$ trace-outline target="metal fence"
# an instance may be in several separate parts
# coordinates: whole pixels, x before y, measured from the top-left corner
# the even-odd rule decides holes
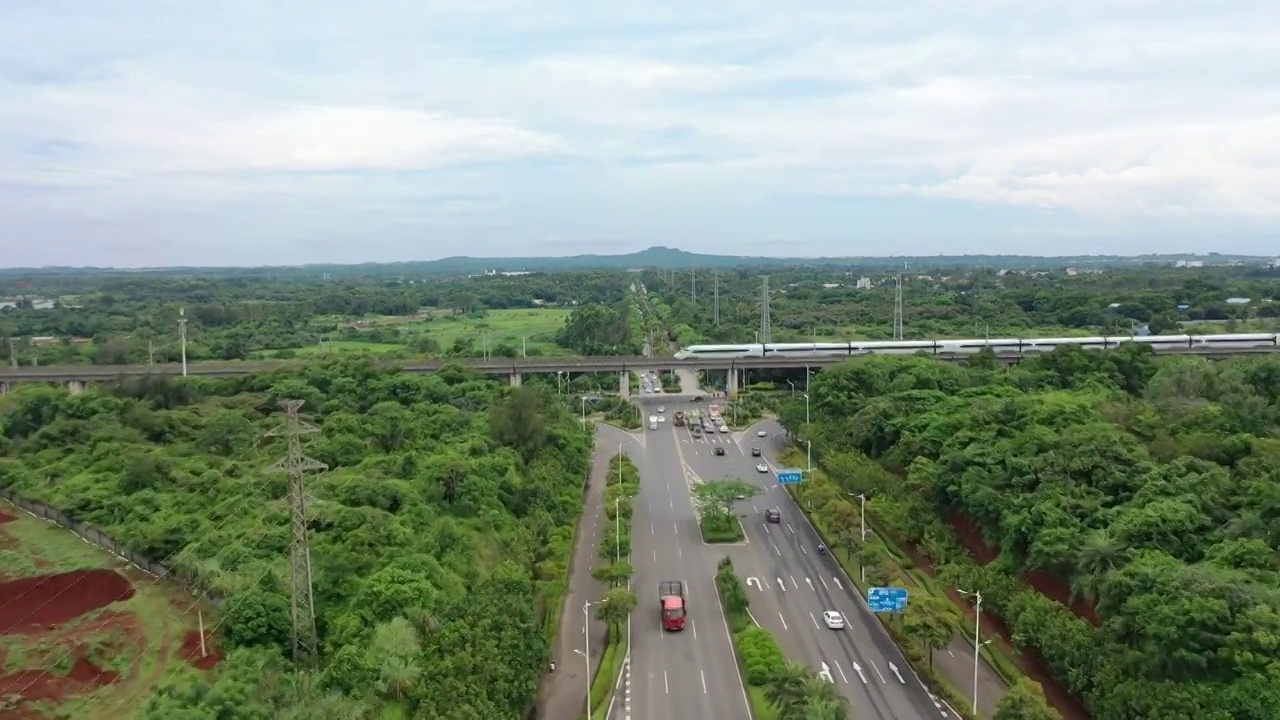
[[[217,606],[224,602],[222,597],[204,587],[195,576],[132,551],[118,542],[101,530],[91,525],[74,520],[58,510],[43,503],[22,498],[7,488],[0,488],[0,497],[17,507],[36,517],[52,522],[71,532],[87,543],[108,551],[121,560],[154,577],[175,583],[195,596],[201,596],[212,605]]]

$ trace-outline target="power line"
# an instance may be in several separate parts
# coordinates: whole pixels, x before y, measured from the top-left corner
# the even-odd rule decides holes
[[[759,341],[762,343],[771,343],[771,312],[770,308],[769,275],[762,276],[761,303],[761,315],[760,336]]]
[[[285,436],[288,446],[288,455],[273,465],[273,469],[289,473],[289,498],[291,514],[290,578],[291,582],[291,609],[294,661],[302,664],[314,664],[318,650],[318,635],[316,627],[309,546],[307,531],[305,472],[309,470],[326,470],[328,466],[302,454],[300,437],[304,434],[319,432],[318,428],[302,422],[297,416],[304,400],[289,399],[282,402],[287,415],[284,425],[267,433],[268,436]]]

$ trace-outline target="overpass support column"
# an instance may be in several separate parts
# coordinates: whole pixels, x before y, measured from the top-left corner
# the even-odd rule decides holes
[[[739,370],[736,368],[730,368],[727,373],[727,382],[726,391],[729,396],[736,396],[739,390]]]
[[[4,395],[9,393],[10,388],[8,382],[0,382],[0,395]]]
[[[619,393],[622,398],[630,398],[630,371],[623,371],[619,373]]]
[[[84,381],[72,380],[66,384],[71,395],[77,395],[83,393],[86,388],[86,384]]]
[[[520,372],[514,372],[509,375],[510,387],[522,387],[522,376]]]

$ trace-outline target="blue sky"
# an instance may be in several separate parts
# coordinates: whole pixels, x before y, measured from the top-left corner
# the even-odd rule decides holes
[[[163,2],[159,0],[0,2],[0,265],[241,265],[412,260],[442,257],[623,253],[663,244],[698,252],[781,256],[994,253],[1049,254],[1212,251],[1280,255],[1280,3],[1251,0],[1050,0],[727,2],[500,0]]]

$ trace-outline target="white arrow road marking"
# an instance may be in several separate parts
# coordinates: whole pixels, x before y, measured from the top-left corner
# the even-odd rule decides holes
[[[820,576],[820,581],[823,585],[825,589],[829,590],[829,588],[824,579]]]
[[[776,578],[782,591],[786,593],[785,586],[785,582],[781,579],[783,578],[777,577],[779,578]]]
[[[818,674],[820,678],[830,683],[834,684],[834,680],[830,672],[829,666],[825,662],[821,662],[821,666],[822,668]]]
[[[746,580],[746,585],[749,587],[754,584],[758,590],[763,591],[764,589],[758,578],[754,577],[748,577]]]
[[[900,683],[906,684],[902,676],[898,668],[894,663],[890,662],[888,666],[892,673],[899,679]]]
[[[833,579],[839,589],[843,590],[843,588],[842,584],[838,578],[833,577]]]
[[[816,591],[816,590],[810,578],[806,577],[806,581],[811,590],[812,591]]]
[[[863,673],[861,668],[855,661],[853,664],[853,668],[860,678],[864,684],[868,683],[867,679]]]
[[[849,682],[847,678],[839,664],[838,661],[835,662],[837,671],[839,672],[841,676],[843,681],[847,684]]]

